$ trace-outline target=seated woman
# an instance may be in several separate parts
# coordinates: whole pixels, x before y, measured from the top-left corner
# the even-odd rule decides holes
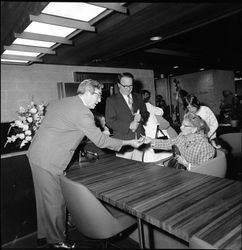
[[[206,160],[212,159],[215,155],[215,149],[209,142],[207,136],[208,127],[205,121],[198,116],[190,112],[189,112],[184,115],[184,119],[180,128],[181,130],[180,134],[174,138],[170,138],[166,140],[158,139],[153,139],[146,137],[144,143],[151,143],[152,148],[157,149],[161,149],[170,150],[172,147],[172,145],[176,145],[180,152],[180,156],[177,156],[178,162],[182,164],[189,170],[198,166],[202,163],[208,161]]]
[[[216,117],[212,110],[208,107],[203,105],[202,106],[200,102],[195,95],[187,95],[185,98],[185,100],[187,107],[186,107],[188,112],[190,112],[200,116],[207,124],[209,129],[208,134],[208,138],[211,142],[214,147],[216,148],[220,148],[220,145],[217,145],[216,138],[216,131],[218,127],[218,122]]]

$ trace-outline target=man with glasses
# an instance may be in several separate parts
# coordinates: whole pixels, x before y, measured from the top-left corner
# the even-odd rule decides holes
[[[144,102],[141,95],[137,93],[132,92],[133,88],[133,84],[134,78],[132,74],[128,73],[123,73],[118,75],[118,84],[119,92],[107,98],[106,103],[105,115],[107,126],[113,130],[113,137],[120,139],[137,139],[144,135],[145,133],[143,125],[148,120],[149,114],[147,110]],[[143,151],[141,150],[132,148],[127,146],[122,148],[122,150],[116,153],[116,156],[139,161],[142,161],[142,157]]]
[[[79,84],[76,96],[64,98],[48,106],[47,112],[39,129],[34,137],[27,154],[31,167],[35,192],[37,215],[37,234],[38,242],[47,242],[51,247],[58,248],[65,248],[69,249],[74,247],[74,245],[64,241],[65,237],[65,202],[62,193],[59,179],[65,172],[65,170],[73,155],[76,149],[84,137],[86,136],[97,146],[101,148],[108,148],[112,150],[119,151],[123,146],[128,145],[132,147],[139,147],[142,143],[141,141],[128,139],[124,140],[115,139],[103,134],[100,129],[96,127],[93,114],[89,109],[94,109],[97,104],[101,101],[101,97],[103,85],[94,80],[86,79]]]

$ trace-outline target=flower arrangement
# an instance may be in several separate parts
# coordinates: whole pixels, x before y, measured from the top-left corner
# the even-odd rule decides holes
[[[37,130],[40,126],[43,118],[46,112],[47,105],[43,103],[42,103],[38,105],[33,102],[35,101],[31,101],[30,105],[29,105],[25,108],[21,106],[17,112],[19,118],[12,123],[10,123],[10,127],[7,134],[9,135],[10,131],[13,130],[13,135],[7,137],[7,140],[4,146],[5,148],[8,143],[14,142],[18,142],[17,145],[20,148],[31,142],[33,137]]]

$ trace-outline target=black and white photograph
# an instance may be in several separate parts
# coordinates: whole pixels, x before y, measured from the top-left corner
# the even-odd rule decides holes
[[[238,250],[242,248],[241,224],[242,218],[242,35],[242,3],[238,1],[170,1],[135,2],[21,1],[1,1],[1,248],[32,249],[42,248],[79,249],[223,249]]]

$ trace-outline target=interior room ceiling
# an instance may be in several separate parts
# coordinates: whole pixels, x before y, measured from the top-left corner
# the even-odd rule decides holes
[[[42,57],[42,64],[54,64],[84,66],[93,66],[131,68],[153,69],[156,77],[171,75],[179,75],[198,71],[202,68],[207,69],[233,70],[237,76],[242,76],[242,4],[238,2],[226,3],[201,2],[197,3],[191,2],[152,2],[148,3],[128,2],[123,5],[128,9],[127,14],[114,11],[102,19],[95,23],[96,32],[83,31],[71,38],[73,45],[63,44],[55,49],[56,55],[47,54]],[[14,39],[14,33],[21,33],[30,22],[29,15],[38,15],[49,2],[15,2],[1,1],[1,55],[4,50],[3,46],[11,45]],[[162,36],[161,40],[155,42],[149,39],[153,36]]]

